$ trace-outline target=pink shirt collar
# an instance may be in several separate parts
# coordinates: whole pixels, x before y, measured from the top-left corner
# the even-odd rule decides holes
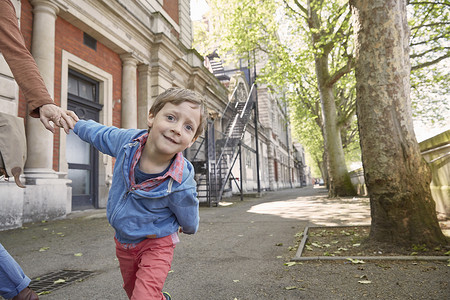
[[[139,137],[134,140],[139,142],[139,146],[133,157],[130,172],[130,177],[131,186],[137,189],[150,190],[160,185],[169,176],[179,183],[181,184],[183,175],[184,161],[183,156],[181,152],[177,153],[174,160],[171,165],[168,171],[162,176],[150,179],[143,182],[139,184],[135,184],[134,170],[140,158],[145,144],[146,144],[148,137],[148,132]]]

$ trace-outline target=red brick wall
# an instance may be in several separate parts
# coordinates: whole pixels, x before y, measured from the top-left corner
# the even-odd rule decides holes
[[[121,98],[121,85],[122,63],[119,55],[99,42],[97,42],[97,49],[96,51],[88,47],[83,44],[83,32],[77,28],[58,16],[56,21],[55,44],[55,68],[54,99],[56,104],[60,106],[61,86],[61,68],[62,50],[65,50],[78,57],[113,75],[113,99],[114,103]],[[28,0],[22,0],[22,14],[21,18],[22,30],[28,47],[31,48],[32,20],[32,8]],[[54,137],[54,145],[53,168],[58,171],[59,157],[59,145],[60,137],[58,132]],[[119,127],[121,122],[121,106],[118,102],[113,109],[113,125]],[[26,113],[24,108],[26,104],[22,96],[20,98],[20,109],[19,116],[25,116]]]
[[[175,22],[179,25],[179,0],[164,0],[163,3],[163,8]]]

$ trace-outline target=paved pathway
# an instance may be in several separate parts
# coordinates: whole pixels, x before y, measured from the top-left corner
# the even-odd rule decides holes
[[[326,189],[309,187],[266,193],[262,198],[245,198],[242,202],[234,198],[218,207],[200,209],[200,229],[196,235],[181,235],[181,243],[176,247],[172,270],[166,282],[165,288],[177,300],[197,300],[202,299],[225,300],[296,299],[358,299],[362,297],[392,299],[438,299],[443,295],[450,294],[448,268],[443,262],[437,265],[433,263],[416,267],[411,264],[394,264],[389,267],[389,272],[375,264],[358,265],[330,262],[311,262],[288,267],[283,264],[296,254],[288,249],[295,244],[295,234],[304,230],[307,225],[369,224],[369,200],[360,198],[333,200],[326,199]],[[121,287],[121,279],[114,251],[113,232],[105,219],[104,209],[73,214],[64,220],[35,224],[27,224],[27,228],[0,232],[0,241],[20,263],[31,278],[60,269],[75,269],[96,271],[95,275],[83,281],[55,291],[48,295],[43,295],[40,299],[127,299]],[[358,283],[362,275],[374,280],[371,286]],[[426,290],[422,286],[421,280],[427,281]],[[400,280],[391,278],[388,274],[394,274]],[[433,298],[431,291],[439,293]],[[82,252],[82,257],[73,255]],[[49,247],[44,251],[38,251],[44,247]]]

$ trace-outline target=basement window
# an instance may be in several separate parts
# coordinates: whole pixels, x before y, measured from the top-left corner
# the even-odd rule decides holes
[[[97,40],[86,33],[83,33],[83,44],[96,51],[97,49]]]

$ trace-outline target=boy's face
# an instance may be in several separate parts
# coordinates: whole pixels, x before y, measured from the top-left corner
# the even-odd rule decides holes
[[[149,135],[150,147],[155,154],[166,155],[171,158],[175,154],[184,150],[192,145],[195,141],[195,134],[200,122],[201,112],[199,105],[186,101],[185,101],[178,105],[175,105],[171,103],[166,103],[162,109],[154,117],[151,113],[148,118],[148,125],[151,129]]]

